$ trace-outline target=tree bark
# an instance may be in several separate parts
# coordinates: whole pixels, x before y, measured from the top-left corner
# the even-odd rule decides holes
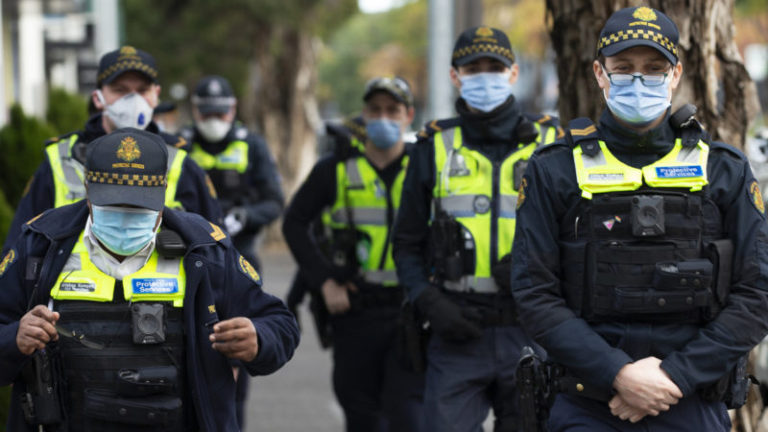
[[[698,107],[697,118],[715,139],[743,149],[748,126],[759,110],[756,88],[747,73],[733,38],[734,28],[732,16],[734,0],[712,0],[690,1],[651,0],[644,2],[629,0],[547,0],[547,25],[557,57],[560,96],[559,107],[561,119],[566,122],[571,119],[584,116],[597,120],[605,105],[592,71],[592,63],[596,57],[596,47],[600,30],[610,15],[621,8],[646,4],[667,14],[677,25],[680,32],[679,50],[684,69],[681,84],[673,98],[673,110],[686,103],[692,103]]]

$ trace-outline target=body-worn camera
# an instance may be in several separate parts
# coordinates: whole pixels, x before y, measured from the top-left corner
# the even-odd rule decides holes
[[[664,196],[655,195],[649,196],[648,195],[632,197],[631,219],[633,236],[640,237],[653,237],[665,235]]]
[[[165,312],[163,304],[159,303],[148,303],[141,302],[131,305],[133,343],[142,345],[149,344],[157,344],[165,342],[166,337],[165,332]]]

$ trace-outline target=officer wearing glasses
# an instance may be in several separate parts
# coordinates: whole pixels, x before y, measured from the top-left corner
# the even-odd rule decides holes
[[[744,357],[767,333],[768,286],[765,276],[768,271],[768,227],[759,187],[743,154],[727,144],[711,140],[692,116],[695,111],[688,105],[673,113],[670,107],[671,96],[679,84],[683,68],[678,56],[678,29],[662,12],[646,7],[630,7],[612,14],[601,31],[593,71],[607,105],[597,125],[584,118],[571,121],[566,139],[538,151],[529,162],[519,194],[512,274],[512,290],[524,328],[546,349],[551,359],[565,367],[575,386],[558,395],[550,412],[550,431],[652,430],[657,431],[729,431],[731,424],[725,408],[743,405],[748,386],[743,373]]]

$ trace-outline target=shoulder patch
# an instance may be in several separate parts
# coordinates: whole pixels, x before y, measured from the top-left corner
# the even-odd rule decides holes
[[[523,177],[518,191],[518,194],[516,206],[516,210],[519,210],[525,202],[526,196],[527,179],[524,175]]]
[[[426,138],[431,136],[440,131],[454,127],[458,126],[460,123],[460,117],[453,117],[453,118],[438,120],[433,120],[425,124],[423,128],[419,132],[417,135],[422,138]]]
[[[764,215],[765,213],[765,203],[762,196],[759,184],[755,179],[749,185],[747,191],[749,196],[752,203],[759,212]]]
[[[241,272],[242,272],[248,277],[255,282],[258,283],[260,282],[260,276],[251,264],[241,255],[239,255],[238,262],[238,266]]]
[[[2,276],[10,265],[16,260],[17,256],[17,255],[14,249],[11,249],[5,256],[0,263],[0,276]]]
[[[215,224],[211,222],[209,222],[210,226],[212,227],[213,231],[209,233],[212,238],[216,241],[220,241],[227,237],[227,235],[222,231],[220,227]]]

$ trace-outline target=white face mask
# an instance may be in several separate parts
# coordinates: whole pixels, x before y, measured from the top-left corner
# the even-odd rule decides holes
[[[101,90],[97,90],[97,96],[100,102],[106,106],[105,111],[105,115],[111,119],[116,128],[132,127],[144,130],[151,121],[153,113],[153,109],[145,99],[137,93],[131,93],[124,96],[107,106]]]
[[[232,124],[228,122],[215,117],[211,117],[207,119],[197,122],[196,127],[202,136],[210,143],[216,143],[222,140],[227,134],[231,128]]]

